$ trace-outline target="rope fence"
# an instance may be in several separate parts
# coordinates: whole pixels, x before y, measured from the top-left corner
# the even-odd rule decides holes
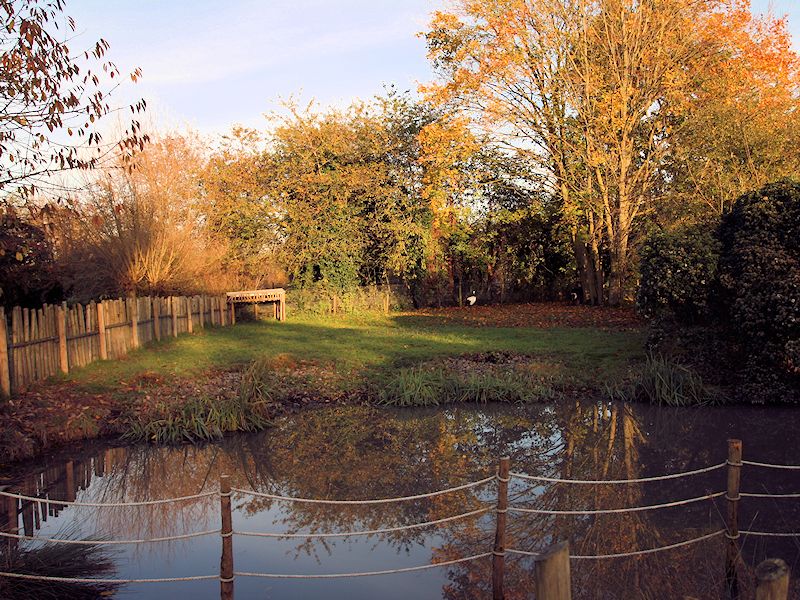
[[[326,538],[339,537],[366,536],[390,533],[428,527],[480,515],[485,514],[493,510],[493,507],[486,507],[476,510],[449,517],[436,520],[389,528],[359,531],[324,533],[316,533],[312,532],[302,533],[282,533],[270,532],[232,531],[236,535],[255,537],[280,538]]]
[[[639,478],[611,480],[591,480],[569,479],[531,475],[511,472],[511,476],[523,480],[539,481],[552,483],[602,485],[613,484],[634,484],[675,479],[715,471],[724,468],[727,464],[723,462],[715,465],[690,471],[658,476]]]
[[[586,560],[609,559],[624,558],[645,555],[674,549],[690,545],[716,537],[725,533],[725,528],[720,530],[704,535],[687,540],[664,546],[641,550],[620,553],[596,555],[570,555],[570,559],[579,560]],[[507,553],[535,557],[540,557],[542,553],[510,549],[506,549]]]
[[[201,499],[219,495],[219,491],[212,491],[186,496],[164,499],[144,501],[120,502],[109,503],[91,502],[66,501],[50,499],[11,493],[2,491],[0,495],[11,498],[20,499],[24,501],[36,502],[40,504],[51,504],[61,506],[73,506],[82,507],[105,508],[137,507],[176,503],[185,501]]]
[[[492,476],[473,482],[450,488],[427,493],[408,496],[378,499],[356,500],[348,500],[314,499],[279,495],[259,492],[238,488],[231,488],[232,492],[258,497],[282,501],[302,503],[327,504],[334,505],[370,505],[396,503],[400,502],[431,498],[441,495],[469,489],[481,486],[494,481],[496,477]]]
[[[79,545],[121,545],[153,543],[182,540],[206,536],[214,534],[220,534],[220,529],[203,531],[155,538],[143,539],[114,540],[92,539],[69,539],[19,535],[5,532],[0,532],[0,537],[46,543],[68,544]]]
[[[65,501],[0,491],[0,497],[48,505],[102,508],[137,507],[187,502],[216,497],[220,502],[222,528],[168,536],[140,539],[74,539],[21,535],[16,528],[8,532],[0,531],[0,538],[30,542],[85,545],[138,545],[191,539],[211,535],[220,535],[222,542],[222,560],[219,574],[181,577],[121,579],[59,577],[26,573],[0,572],[0,577],[72,583],[128,584],[212,580],[220,580],[222,600],[233,598],[233,584],[236,577],[279,579],[331,579],[365,577],[421,571],[454,565],[492,557],[493,598],[503,598],[504,559],[506,555],[533,557],[538,562],[546,559],[545,554],[506,546],[506,513],[521,515],[586,516],[633,513],[678,507],[723,498],[728,507],[726,528],[668,545],[608,554],[565,554],[568,560],[623,559],[678,549],[724,535],[728,545],[738,556],[737,541],[742,536],[789,538],[800,538],[800,533],[738,530],[738,505],[742,498],[762,498],[785,499],[800,498],[800,493],[739,492],[740,472],[743,466],[792,470],[800,470],[800,465],[775,464],[741,460],[741,442],[732,439],[729,443],[729,457],[725,462],[691,470],[663,475],[629,479],[595,480],[549,477],[510,471],[510,459],[502,457],[495,475],[444,489],[413,495],[374,499],[334,499],[297,497],[232,487],[227,476],[222,476],[219,490],[166,499],[124,502],[95,502]],[[292,574],[238,571],[233,569],[233,540],[234,536],[282,539],[321,539],[380,535],[439,526],[471,518],[477,518],[490,513],[495,515],[495,542],[491,551],[431,564],[374,571],[319,574]],[[336,532],[264,532],[233,529],[231,499],[233,494],[282,502],[351,506],[385,505],[429,499],[459,492],[474,491],[491,483],[496,483],[496,503],[451,516],[392,527]],[[727,468],[728,489],[690,498],[638,506],[589,509],[546,509],[517,504],[530,501],[523,493],[516,493],[509,506],[508,489],[511,480],[570,485],[630,485],[676,479],[714,472]],[[485,503],[475,494],[474,499]]]
[[[234,574],[238,576],[280,579],[327,579],[350,578],[413,572],[443,567],[484,558],[491,556],[491,552],[483,553],[452,560],[417,566],[366,572],[356,572],[329,574],[275,574],[269,573],[235,572]]]

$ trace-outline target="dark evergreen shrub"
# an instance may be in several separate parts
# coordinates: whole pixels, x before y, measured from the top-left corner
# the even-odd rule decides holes
[[[757,191],[744,195],[737,200],[729,214],[725,216],[720,230],[721,252],[719,277],[724,301],[723,324],[739,347],[741,361],[748,380],[754,384],[751,391],[755,394],[796,396],[800,375],[798,351],[800,347],[800,183],[786,180],[768,185]]]
[[[642,314],[649,317],[672,315],[680,322],[693,323],[705,319],[714,305],[717,267],[719,256],[719,244],[716,239],[712,227],[699,225],[672,231],[661,231],[649,236],[640,254],[640,284],[637,296],[637,307]]]

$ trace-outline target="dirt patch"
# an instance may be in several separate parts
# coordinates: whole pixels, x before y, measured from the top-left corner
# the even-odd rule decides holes
[[[479,327],[510,327],[551,328],[595,328],[603,330],[637,330],[643,328],[645,324],[630,307],[596,307],[558,303],[538,303],[530,304],[502,305],[424,309],[403,314],[410,317],[431,317],[446,323]]]

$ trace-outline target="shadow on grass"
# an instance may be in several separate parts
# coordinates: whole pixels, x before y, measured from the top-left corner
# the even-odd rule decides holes
[[[466,325],[445,323],[434,317],[401,315],[388,317],[344,317],[333,319],[298,317],[283,323],[268,321],[244,323],[228,328],[207,329],[196,334],[154,344],[130,354],[122,360],[95,363],[68,376],[79,385],[97,389],[115,389],[144,374],[157,377],[189,377],[211,369],[239,368],[257,358],[287,355],[298,361],[305,361],[329,366],[342,373],[409,365],[445,356],[503,351],[559,362],[567,372],[580,377],[614,377],[626,369],[630,362],[643,359],[641,332],[617,332],[586,328],[559,329],[471,327]]]

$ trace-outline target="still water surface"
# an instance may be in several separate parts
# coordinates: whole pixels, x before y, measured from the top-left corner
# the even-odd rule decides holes
[[[499,456],[509,454],[515,472],[575,479],[640,478],[688,470],[724,462],[727,437],[743,439],[745,459],[784,464],[800,464],[800,411],[781,408],[664,409],[649,406],[576,402],[553,405],[412,410],[341,408],[308,412],[283,419],[275,429],[256,434],[241,435],[201,447],[106,446],[99,443],[68,449],[15,472],[10,489],[25,494],[92,502],[138,501],[189,495],[218,488],[220,475],[229,474],[234,487],[305,498],[362,499],[412,495],[460,485],[493,474]],[[361,538],[234,538],[236,571],[306,574],[380,570],[420,565],[491,551],[494,532],[493,515],[488,514],[445,525]],[[593,555],[625,552],[670,544],[721,529],[725,504],[720,498],[662,510],[594,516],[508,515],[510,546],[535,552],[556,540],[570,540],[573,554]],[[688,547],[636,558],[572,561],[574,598],[719,598],[723,579],[724,537],[720,536]],[[472,510],[494,500],[494,483],[482,488],[403,504],[363,506],[293,504],[241,495],[234,496],[234,530],[295,533],[379,529],[439,519]],[[277,580],[236,578],[237,598],[416,599],[434,598],[465,599],[491,598],[490,558],[421,572],[338,580]],[[82,536],[137,540],[219,528],[219,499],[213,497],[187,503],[130,508],[42,507],[21,503],[16,516],[21,534],[58,537],[68,531]],[[510,495],[515,505],[543,509],[594,509],[655,504],[724,490],[724,469],[711,473],[669,481],[617,486],[511,483]],[[111,547],[116,572],[105,577],[155,578],[219,573],[219,535],[166,543]],[[740,521],[744,530],[800,531],[800,499],[743,499]],[[219,598],[218,581],[124,585],[116,595],[130,599]],[[767,556],[783,558],[799,573],[800,546],[795,538],[743,537],[743,562],[751,566]],[[775,493],[800,492],[800,472],[743,468],[742,490]],[[530,598],[533,564],[529,558],[507,557],[507,598]],[[0,523],[9,527],[10,509]]]

